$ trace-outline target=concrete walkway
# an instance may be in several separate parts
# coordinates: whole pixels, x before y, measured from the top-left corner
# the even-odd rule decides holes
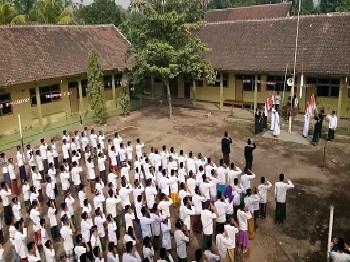
[[[297,143],[305,145],[310,145],[311,137],[307,138],[302,137],[301,133],[291,131],[293,132],[290,134],[285,130],[281,130],[281,132],[279,136],[278,137],[274,137],[272,133],[272,131],[267,131],[261,136],[265,138],[270,138],[286,142],[290,142]]]

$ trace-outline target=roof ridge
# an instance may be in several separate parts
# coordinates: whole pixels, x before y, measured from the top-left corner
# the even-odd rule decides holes
[[[205,23],[206,25],[215,24],[230,24],[244,22],[250,22],[265,21],[269,21],[288,20],[294,20],[298,18],[297,16],[288,16],[286,17],[279,17],[260,19],[249,19],[235,20],[219,21],[215,21],[211,22],[211,21]],[[300,19],[303,20],[309,18],[313,18],[317,17],[320,18],[329,17],[350,16],[350,12],[344,12],[340,13],[334,12],[336,13],[316,14],[306,15],[300,16]]]
[[[281,5],[292,5],[292,2],[290,1],[286,1],[288,2],[280,3],[263,4],[262,4],[247,6],[238,7],[234,7],[219,9],[211,9],[206,12],[207,13],[217,11],[221,11],[237,9],[246,9],[260,7],[267,7]]]
[[[85,25],[87,24],[71,25],[64,25],[46,24],[40,24],[22,25],[16,25],[8,24],[6,25],[0,25],[0,28],[77,28],[82,27],[89,28],[108,27],[112,27],[115,25],[111,24],[91,24]]]

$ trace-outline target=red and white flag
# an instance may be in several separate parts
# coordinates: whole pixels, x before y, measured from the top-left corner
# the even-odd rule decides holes
[[[315,99],[314,94],[312,94],[310,99],[309,106],[311,107],[312,113],[313,114],[316,110],[317,112],[317,108]]]
[[[303,92],[304,80],[304,72],[302,69],[301,74],[300,85],[299,92],[300,100],[302,97]]]

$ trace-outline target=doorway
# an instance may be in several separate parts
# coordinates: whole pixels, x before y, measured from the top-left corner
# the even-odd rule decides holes
[[[243,101],[243,81],[241,79],[237,79],[235,83],[235,100],[239,101]]]

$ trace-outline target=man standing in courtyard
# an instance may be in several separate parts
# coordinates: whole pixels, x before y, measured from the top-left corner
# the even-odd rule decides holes
[[[286,218],[286,194],[288,189],[294,188],[294,186],[290,180],[288,179],[286,184],[284,181],[284,174],[280,174],[279,177],[279,182],[275,182],[275,196],[276,204],[275,223],[277,223],[282,224]]]
[[[222,139],[221,144],[222,151],[224,163],[227,165],[231,164],[230,163],[230,146],[232,142],[232,141],[231,137],[228,136],[228,132],[226,130]]]
[[[244,155],[246,162],[246,168],[251,170],[252,169],[253,157],[253,150],[255,150],[256,146],[254,142],[253,144],[249,138],[247,141],[247,144],[244,149]]]
[[[328,138],[326,139],[329,141],[333,141],[334,139],[335,130],[337,127],[337,116],[335,114],[335,110],[334,112],[333,110],[331,115],[327,115],[326,117],[329,122]]]

